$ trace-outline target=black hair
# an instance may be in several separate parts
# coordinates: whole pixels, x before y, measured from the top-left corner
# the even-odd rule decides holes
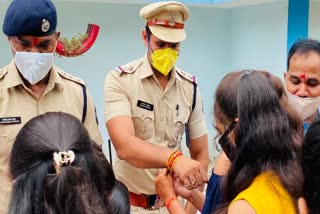
[[[128,192],[128,188],[121,182],[117,180],[109,198],[110,205],[110,209],[111,213],[116,214],[129,214],[130,212],[130,204]]]
[[[25,124],[18,134],[13,145],[9,163],[10,167],[10,171],[15,181],[13,185],[9,214],[51,214],[55,213],[66,214],[70,212],[80,214],[87,214],[91,213],[95,214],[110,213],[108,199],[116,181],[112,168],[104,156],[101,147],[96,144],[91,140],[87,131],[81,122],[76,117],[65,113],[58,112],[54,113],[48,113],[35,117]],[[71,149],[75,154],[75,159],[71,164],[61,167],[60,174],[57,174],[54,167],[53,154],[56,152],[70,151]]]
[[[320,43],[318,40],[310,39],[299,39],[292,45],[289,51],[287,61],[287,68],[289,71],[290,61],[293,55],[297,53],[300,54],[304,54],[313,51],[320,55]]]
[[[300,164],[300,146],[302,135],[302,121],[296,116],[294,111],[288,104],[285,98],[284,91],[280,80],[274,76],[267,72],[261,71],[248,70],[244,71],[228,73],[220,83],[216,91],[215,97],[214,112],[216,119],[227,128],[237,118],[239,119],[234,128],[233,133],[236,150],[234,154],[231,166],[227,175],[223,181],[222,190],[225,202],[224,210],[237,195],[248,187],[259,174],[266,171],[271,171],[279,177],[280,181],[293,199],[296,199],[301,196],[303,179],[302,170]]]
[[[304,196],[307,202],[310,214],[316,214],[320,213],[320,154],[320,120],[317,120],[310,126],[305,136],[303,143],[302,162],[303,170],[305,178],[304,187]]]

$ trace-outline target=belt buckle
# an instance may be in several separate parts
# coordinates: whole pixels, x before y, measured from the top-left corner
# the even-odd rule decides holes
[[[164,206],[164,202],[162,201],[158,195],[149,195],[151,196],[147,196],[147,205],[149,210],[154,210],[159,209],[159,208]]]

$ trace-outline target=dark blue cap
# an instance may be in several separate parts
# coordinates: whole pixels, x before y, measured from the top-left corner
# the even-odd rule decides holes
[[[38,37],[47,36],[55,33],[57,24],[57,16],[56,9],[54,5],[51,0],[13,0],[8,9],[5,16],[3,26],[3,32],[8,36],[19,36],[26,35]]]

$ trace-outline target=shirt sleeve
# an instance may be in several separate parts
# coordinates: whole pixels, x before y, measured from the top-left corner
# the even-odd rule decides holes
[[[93,103],[93,100],[91,96],[87,90],[87,114],[84,123],[84,125],[87,129],[89,133],[91,139],[93,140],[99,145],[103,144],[103,139],[101,133],[99,129],[96,113],[95,107]]]
[[[207,134],[207,129],[205,120],[203,112],[202,101],[202,99],[198,88],[197,87],[196,103],[195,107],[193,111],[190,116],[188,124],[189,134],[191,139],[195,139],[204,135]]]
[[[115,72],[110,72],[106,77],[104,85],[104,113],[105,121],[106,123],[113,118],[114,118],[121,115],[127,115],[131,117],[131,107],[129,97],[129,95],[126,89],[126,87],[120,76]]]

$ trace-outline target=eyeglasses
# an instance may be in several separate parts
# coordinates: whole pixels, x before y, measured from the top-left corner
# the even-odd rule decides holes
[[[217,133],[215,137],[213,139],[216,151],[220,152],[222,149],[219,143],[218,143],[221,137],[221,134]]]
[[[233,130],[237,123],[238,122],[234,120],[234,122],[233,120],[227,129],[226,129],[224,133],[220,136],[219,137],[218,141],[222,149],[225,153],[229,159],[230,160],[232,160],[234,158],[235,152],[235,146],[231,143],[229,138],[228,136],[232,130]]]

